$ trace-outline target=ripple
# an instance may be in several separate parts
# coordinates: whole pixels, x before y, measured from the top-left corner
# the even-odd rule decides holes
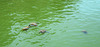
[[[94,1],[84,0],[85,1],[79,0],[60,0],[56,1],[52,0],[46,1],[48,0],[42,1],[31,1],[33,0],[29,1],[22,0],[20,1],[14,1],[11,3],[16,3],[11,5],[10,4],[11,2],[7,4],[11,6],[9,7],[11,8],[7,7],[8,8],[3,10],[7,12],[8,13],[9,11],[9,14],[5,15],[1,15],[6,17],[9,19],[4,19],[2,24],[1,27],[5,29],[7,31],[4,27],[5,25],[6,27],[6,22],[4,21],[8,20],[7,25],[10,25],[7,28],[8,29],[9,29],[7,33],[8,33],[8,36],[6,34],[6,32],[1,32],[7,36],[7,37],[11,37],[10,38],[6,40],[8,41],[2,40],[5,41],[4,44],[5,45],[7,45],[7,47],[15,47],[13,46],[20,47],[47,47],[45,46],[54,47],[62,47],[63,44],[63,47],[67,47],[65,46],[72,47],[78,47],[78,46],[89,47],[94,46],[92,45],[98,46],[99,42],[99,37],[98,39],[99,31],[99,20],[100,20],[98,3],[99,3],[98,1]],[[27,26],[32,22],[40,22],[40,23],[37,27],[33,27],[28,30],[28,32],[22,32],[21,29],[26,26]],[[40,34],[37,32],[42,29],[44,29],[51,33]],[[87,30],[89,34],[85,35],[87,34],[82,34],[81,31],[82,30],[84,29]],[[7,39],[3,36],[1,38]],[[9,9],[12,9],[10,13]],[[7,43],[10,43],[8,46]],[[4,26],[2,26],[3,25],[4,23]],[[58,45],[55,44],[60,44]],[[76,44],[81,44],[79,45]],[[6,14],[5,12],[4,14]],[[9,17],[11,18],[8,18]],[[9,23],[10,21],[10,24]],[[95,44],[96,43],[98,44]],[[83,45],[84,43],[84,46]]]

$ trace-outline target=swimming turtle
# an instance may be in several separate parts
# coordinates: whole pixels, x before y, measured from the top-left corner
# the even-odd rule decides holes
[[[23,31],[27,31],[31,26],[29,26],[31,25],[27,26],[22,29]]]
[[[30,26],[38,26],[36,25],[40,23],[30,23]]]
[[[81,31],[85,34],[87,34],[87,31],[85,30]]]
[[[48,34],[49,32],[45,30],[41,30],[38,32],[43,34],[47,32]]]

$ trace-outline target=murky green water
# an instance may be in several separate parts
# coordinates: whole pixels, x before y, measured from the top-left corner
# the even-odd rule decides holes
[[[99,5],[100,1],[100,0],[8,0],[0,0],[0,27],[0,47],[99,47],[100,41],[100,9]],[[28,32],[22,32],[21,29],[26,26],[30,24],[32,22],[37,22],[41,23],[37,26],[39,27],[33,27],[28,30]],[[51,33],[39,34],[38,31],[42,29],[44,29],[50,32]],[[83,30],[87,30],[88,32],[88,34],[85,34],[81,32]]]

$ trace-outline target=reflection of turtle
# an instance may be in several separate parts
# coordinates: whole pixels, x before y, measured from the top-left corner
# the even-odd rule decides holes
[[[22,29],[23,31],[27,31],[31,26],[30,25]]]
[[[43,34],[47,32],[46,30],[41,30],[38,32]],[[49,33],[49,32],[48,31],[48,33]]]
[[[87,31],[85,30],[81,31],[85,34],[87,34]]]
[[[36,25],[40,23],[30,23],[30,26],[38,26]]]

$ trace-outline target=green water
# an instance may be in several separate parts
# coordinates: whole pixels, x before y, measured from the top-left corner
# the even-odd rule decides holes
[[[99,47],[100,45],[100,13],[100,0],[0,0],[0,47]],[[21,29],[26,26],[30,24],[29,23],[33,22],[39,22],[38,26],[37,27],[33,27],[28,30],[28,32],[22,32]],[[39,35],[39,30],[43,30],[42,29],[46,30],[50,33],[40,34]],[[80,31],[85,30],[89,33],[87,34],[85,34]]]

